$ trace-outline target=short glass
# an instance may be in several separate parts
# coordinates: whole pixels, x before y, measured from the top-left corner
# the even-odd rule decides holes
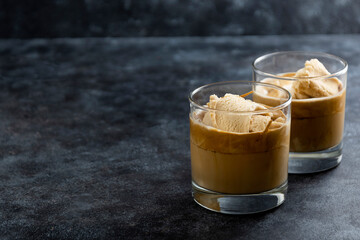
[[[205,85],[194,90],[189,94],[190,108],[190,136],[192,179],[192,192],[194,200],[200,205],[207,209],[218,212],[230,214],[247,214],[265,211],[281,205],[285,199],[287,188],[289,147],[290,141],[291,95],[286,89],[270,84],[256,82],[238,81],[221,82]],[[272,99],[259,98],[256,102],[271,105],[268,109],[242,112],[233,112],[210,109],[207,105],[210,95],[215,94],[219,97],[223,97],[226,93],[241,95],[246,99],[255,100],[256,96],[261,94],[265,90],[276,90],[282,93],[282,98]],[[238,124],[245,118],[255,119],[257,115],[270,116],[273,121],[281,116],[284,120],[280,127],[274,128],[268,127],[262,132],[241,133],[224,131],[205,124],[203,120],[206,116],[210,116],[221,119],[230,119]]]
[[[336,56],[326,53],[289,51],[291,52],[277,52],[265,55],[258,58],[253,62],[253,81],[262,82],[272,79],[279,80],[279,83],[286,83],[283,81],[296,81],[300,79],[293,76],[296,71],[304,67],[304,61],[317,58],[331,74],[322,78],[316,77],[317,80],[321,80],[341,82],[338,93],[332,96],[324,97],[301,99],[292,98],[291,131],[289,168],[289,173],[311,173],[318,172],[330,169],[336,166],[341,162],[342,156],[342,142],[344,125],[346,94],[347,73],[348,65],[346,61]],[[313,79],[309,77],[305,79]]]

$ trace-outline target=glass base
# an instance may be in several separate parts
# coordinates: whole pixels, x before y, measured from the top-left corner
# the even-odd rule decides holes
[[[243,194],[239,195],[233,194],[227,194],[215,192],[201,187],[193,181],[192,184],[192,194],[194,199],[196,203],[205,208],[212,211],[228,214],[249,214],[261,212],[269,210],[279,206],[284,202],[288,186],[287,181],[277,188],[265,192],[254,194]]]
[[[340,164],[342,157],[342,141],[340,144],[332,148],[326,150],[315,152],[290,152],[289,161],[288,172],[292,174],[304,174],[320,172],[333,168]]]

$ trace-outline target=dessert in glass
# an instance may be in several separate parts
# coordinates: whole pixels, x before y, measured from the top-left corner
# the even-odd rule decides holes
[[[255,81],[274,84],[287,89],[292,95],[291,134],[289,168],[289,173],[311,173],[318,172],[330,169],[336,166],[341,162],[342,156],[342,143],[345,113],[347,70],[348,66],[346,61],[336,56],[324,53],[308,52],[278,52],[266,55],[255,60],[253,64],[253,77]],[[265,101],[273,102],[272,97],[279,97],[280,92],[274,91],[263,91],[255,97]]]
[[[196,202],[206,208],[214,211],[231,214],[244,214],[260,212],[279,206],[285,199],[287,186],[291,109],[290,111],[291,95],[286,89],[271,84],[241,81],[231,81],[210,84],[200,87],[191,92],[189,97],[190,105],[190,138],[193,198]],[[277,91],[283,93],[277,98],[277,104],[272,106],[265,104],[261,101],[254,101],[253,97],[258,90]]]

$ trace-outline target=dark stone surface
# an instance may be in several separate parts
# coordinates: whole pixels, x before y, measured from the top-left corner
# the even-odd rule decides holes
[[[360,33],[360,18],[358,17],[360,9],[360,2],[356,0],[329,0],[325,1],[303,0],[294,0],[290,1],[276,0],[160,0],[135,1],[131,0],[108,0],[104,1],[94,0],[0,0],[0,37],[5,38],[62,37],[125,37],[148,36],[223,36],[288,34]]]
[[[207,38],[74,39],[42,40],[0,40],[0,236],[4,239],[155,239],[161,238],[176,239],[192,238],[197,239],[360,239],[360,190],[358,186],[360,179],[360,120],[359,43],[360,35],[346,36],[326,36]],[[349,74],[343,162],[339,167],[324,173],[300,176],[290,175],[288,198],[282,206],[269,212],[247,216],[228,216],[207,211],[194,203],[191,196],[187,93],[191,90],[203,84],[221,80],[251,79],[251,62],[260,55],[277,50],[301,50],[324,51],[338,55],[349,61],[350,67]]]

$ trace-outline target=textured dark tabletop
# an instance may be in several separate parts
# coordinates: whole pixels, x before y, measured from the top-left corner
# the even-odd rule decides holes
[[[156,239],[160,238],[177,239],[191,238],[196,239],[360,239],[360,47],[360,35],[336,36],[309,36],[294,36],[191,38],[83,39],[31,40],[0,40],[0,239]],[[251,63],[257,56],[277,50],[303,50],[328,52],[342,57],[349,62],[348,88],[343,160],[340,166],[324,173],[308,175],[290,175],[288,196],[285,203],[277,209],[264,213],[246,216],[231,216],[210,212],[200,207],[191,198],[191,187],[187,95],[190,90],[203,84],[224,80],[251,79]]]

